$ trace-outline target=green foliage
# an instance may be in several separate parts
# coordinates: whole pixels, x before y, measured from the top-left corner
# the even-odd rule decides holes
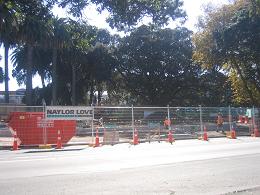
[[[2,83],[3,82],[4,74],[3,70],[0,66],[0,83]]]
[[[127,89],[137,101],[136,103],[148,105],[192,105],[196,104],[196,87],[199,71],[199,67],[193,64],[191,60],[192,55],[191,32],[185,28],[178,28],[174,30],[170,29],[154,29],[149,26],[141,26],[129,36],[124,39],[120,45],[117,55],[119,62],[118,70],[123,78]]]
[[[47,49],[43,49],[39,47],[35,47],[33,51],[33,56],[32,60],[33,65],[32,70],[33,68],[33,75],[37,74],[37,73],[41,76],[42,80],[42,84],[43,83],[45,79],[50,80],[50,76],[51,71],[50,67],[51,59],[51,53]],[[17,80],[18,84],[20,85],[26,82],[26,63],[27,63],[26,59],[27,51],[27,47],[25,46],[21,46],[16,48],[13,52],[11,59],[13,63],[14,68],[12,74]]]
[[[229,81],[227,76],[223,73],[217,69],[213,68],[205,71],[201,74],[200,79],[200,88],[199,92],[200,100],[202,106],[213,106],[215,107],[224,106],[222,107],[231,105],[232,101],[232,95],[231,84]]]
[[[21,14],[22,12],[21,19],[20,17],[21,23],[19,29],[19,34],[21,35],[20,40],[24,43],[29,44],[33,46],[41,45],[41,47],[46,47],[48,46],[46,40],[48,40],[50,31],[51,31],[51,20],[52,16],[51,16],[49,8],[45,6],[43,2],[39,3],[39,1],[35,0],[34,0],[29,3],[21,4]]]
[[[19,10],[19,8],[14,1],[0,1],[0,44],[3,43],[5,44],[3,45],[10,45],[14,44],[17,40],[18,22],[18,17],[17,10]]]
[[[4,70],[5,74],[4,73],[5,91],[5,102],[9,104],[9,65],[8,63],[9,49],[15,45],[18,40],[18,17],[17,10],[19,10],[19,7],[17,6],[15,2],[6,0],[7,1],[1,1],[0,4],[0,45],[3,44],[5,51],[5,66]]]
[[[259,105],[260,79],[260,60],[259,56],[260,50],[260,38],[259,34],[260,30],[260,17],[253,2],[256,1],[242,0],[238,0],[233,4],[224,6],[214,11],[208,12],[201,31],[194,36],[195,50],[193,56],[194,60],[208,68],[218,66],[228,72],[229,76],[229,80],[232,84],[234,103],[240,105],[246,105],[250,104]]]
[[[98,103],[101,99],[100,94],[104,91],[108,91],[109,99],[107,103],[112,104],[158,105],[186,106],[199,105],[226,105],[230,103],[230,90],[224,91],[223,88],[228,89],[232,86],[234,96],[238,102],[248,102],[252,99],[249,94],[238,100],[239,94],[250,91],[258,96],[258,85],[259,43],[259,28],[258,7],[248,6],[240,0],[232,6],[227,6],[219,11],[210,12],[207,17],[202,23],[202,31],[194,36],[195,50],[193,56],[200,64],[213,69],[205,70],[191,60],[193,47],[191,40],[192,32],[185,28],[167,29],[160,28],[171,20],[185,19],[185,13],[182,9],[183,1],[179,0],[115,0],[111,1],[103,0],[34,0],[30,1],[22,0],[6,1],[0,1],[0,42],[16,46],[12,59],[14,66],[13,74],[17,79],[19,83],[26,83],[28,88],[32,85],[31,77],[37,73],[41,76],[43,89],[38,88],[33,91],[34,97],[33,104],[40,104],[43,97],[49,105],[53,100],[52,94],[57,90],[57,104],[70,105],[74,103],[79,104],[88,104],[95,103],[94,92],[98,91]],[[131,34],[123,38],[111,35],[108,31],[90,26],[86,21],[57,18],[53,17],[50,10],[54,4],[69,8],[70,12],[79,18],[84,8],[91,3],[97,5],[99,11],[108,10],[110,14],[107,20],[111,27],[126,31],[132,30]],[[138,23],[145,17],[151,18],[151,26],[142,26],[134,30]],[[45,80],[52,82],[45,86]]]
[[[0,2],[0,41],[4,43],[9,47],[12,43],[14,45],[19,44],[12,57],[15,66],[13,73],[19,83],[26,83],[27,104],[31,104],[32,81],[32,76],[37,73],[41,75],[43,87],[45,85],[44,80],[53,78],[52,82],[56,83],[55,74],[58,75],[59,96],[60,103],[70,104],[71,100],[70,96],[75,97],[75,83],[84,84],[84,87],[77,87],[76,92],[77,92],[78,102],[83,102],[88,90],[93,97],[94,90],[103,91],[108,82],[112,82],[111,77],[115,67],[116,61],[112,54],[119,40],[117,36],[112,36],[107,32],[103,30],[99,31],[83,21],[77,21],[53,18],[50,10],[54,4],[58,4],[63,7],[69,7],[69,12],[79,17],[83,9],[90,3],[95,3],[98,7],[99,11],[107,10],[111,13],[108,19],[111,26],[122,30],[136,25],[145,16],[151,17],[154,23],[158,25],[162,25],[167,23],[171,19],[183,18],[185,14],[181,8],[183,2],[178,0],[172,1],[165,0],[161,1],[156,0],[150,1],[143,0],[125,1],[118,1],[90,0],[86,1],[70,0],[47,0],[43,1],[33,0],[29,1],[19,0],[6,0]],[[75,82],[75,76],[71,77],[71,72],[77,77]],[[56,67],[58,65],[56,74]]]
[[[69,42],[71,37],[69,33],[69,20],[64,18],[62,18],[52,17],[50,23],[50,30],[48,35],[49,40],[47,42],[50,49],[54,48],[59,49],[61,49],[69,46],[68,43]]]
[[[107,21],[112,28],[116,28],[119,30],[127,30],[129,27],[136,26],[141,19],[145,17],[150,17],[153,23],[161,26],[168,23],[170,20],[174,20],[180,18],[184,19],[185,13],[181,8],[183,4],[183,0],[114,0],[112,1],[104,0],[58,0],[60,6],[65,7],[69,7],[70,13],[77,17],[80,17],[84,8],[91,3],[93,3],[97,5],[99,11],[101,12],[107,9],[110,13],[109,18],[108,16]]]

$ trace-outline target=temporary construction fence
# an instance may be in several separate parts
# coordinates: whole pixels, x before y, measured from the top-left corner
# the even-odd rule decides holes
[[[14,131],[16,132],[20,144],[24,146],[47,145],[56,145],[60,134],[62,144],[88,144],[95,145],[96,141],[100,144],[133,143],[133,137],[138,135],[138,142],[167,141],[169,132],[173,134],[174,139],[184,139],[197,138],[202,135],[206,128],[209,137],[220,137],[224,136],[234,128],[238,135],[250,135],[260,125],[259,108],[208,107],[115,107],[99,107],[101,106],[86,107],[90,112],[89,118],[85,119],[79,118],[75,119],[63,118],[65,119],[46,118],[46,106],[33,107],[21,106],[0,106],[0,115],[1,119],[0,130],[0,145],[12,145]],[[65,106],[61,108],[65,111],[57,114],[71,114],[70,110],[65,108],[74,108]],[[218,124],[221,117],[222,123]]]

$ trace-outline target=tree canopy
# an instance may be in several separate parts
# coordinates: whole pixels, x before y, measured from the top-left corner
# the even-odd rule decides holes
[[[174,30],[170,29],[154,29],[150,26],[141,26],[134,32],[123,40],[118,49],[117,57],[119,60],[119,64],[118,69],[124,79],[126,86],[132,94],[141,104],[156,105],[165,105],[169,104],[174,105],[185,103],[192,104],[192,92],[196,88],[194,84],[198,75],[199,67],[192,64],[191,58],[192,54],[191,33],[188,29],[182,28],[178,28]],[[182,97],[188,97],[188,92],[191,96],[188,100]]]
[[[201,31],[196,34],[193,39],[195,46],[193,57],[193,59],[204,67],[211,68],[218,65],[229,77],[233,91],[234,102],[238,104],[251,105],[249,104],[259,105],[260,85],[260,70],[259,72],[260,60],[259,56],[260,50],[260,22],[259,1],[238,0],[233,3],[234,4],[226,5],[216,10],[208,12],[201,24]]]
[[[199,31],[195,33],[181,26],[172,29],[164,27],[172,20],[179,24],[187,18],[182,6],[184,1],[180,0],[116,0],[112,1],[102,0],[34,0],[30,1],[22,0],[5,0],[0,2],[0,42],[5,48],[5,69],[0,78],[6,83],[6,98],[8,94],[8,50],[13,47],[12,61],[14,65],[13,74],[19,83],[26,83],[26,101],[27,105],[41,104],[43,97],[47,104],[59,105],[78,105],[105,104],[175,106],[226,106],[230,104],[237,105],[260,105],[260,92],[259,44],[260,34],[260,5],[259,0],[236,0],[227,5],[212,9],[207,9],[204,16],[199,21]],[[107,20],[110,26],[118,30],[127,32],[126,36],[111,35],[106,29],[99,29],[88,24],[84,17],[81,17],[84,10],[90,4],[95,5],[97,10],[101,13],[106,10],[110,13]],[[54,4],[67,9],[74,19],[53,17],[52,8]],[[32,77],[37,74],[41,76],[42,88],[32,89]],[[139,26],[140,22],[145,18],[151,22],[146,25]],[[101,96],[104,91],[108,94],[108,99],[104,101]]]
[[[1,42],[11,44],[11,42],[18,45],[12,57],[15,64],[13,75],[17,77],[19,83],[26,82],[26,100],[27,104],[31,104],[32,100],[32,76],[37,73],[41,75],[43,87],[45,86],[44,79],[52,80],[53,89],[51,93],[56,94],[57,83],[57,77],[60,79],[67,74],[60,74],[56,73],[62,66],[62,70],[66,70],[66,65],[69,73],[73,73],[62,80],[65,87],[62,92],[67,91],[72,97],[72,104],[75,104],[76,99],[76,93],[85,91],[76,89],[76,82],[86,83],[86,90],[96,90],[93,86],[93,81],[100,91],[103,82],[111,79],[109,78],[114,65],[109,64],[110,58],[113,61],[112,53],[109,51],[113,40],[107,40],[111,37],[108,32],[102,31],[97,32],[85,22],[81,24],[77,21],[69,20],[63,24],[61,20],[57,19],[55,20],[51,13],[51,8],[56,4],[64,8],[66,7],[73,16],[80,17],[85,7],[91,4],[95,4],[100,12],[106,10],[110,12],[108,20],[111,27],[115,27],[119,30],[127,30],[137,25],[139,21],[146,17],[150,17],[155,24],[161,26],[172,20],[185,17],[185,12],[181,9],[183,2],[178,0],[174,1],[163,0],[163,1],[143,1],[138,0],[134,1],[114,1],[92,0],[87,1],[65,0],[50,0],[40,1],[36,0],[30,1],[7,0],[1,1],[0,8],[2,12],[0,16],[1,37]],[[16,29],[17,35],[11,36],[6,32],[13,32]],[[96,46],[98,42],[106,45],[100,47]],[[56,104],[57,95],[53,95],[53,100]],[[50,56],[49,48],[53,48],[51,59]],[[64,101],[68,103],[71,101]]]
[[[125,30],[129,27],[136,26],[140,20],[146,17],[150,17],[155,24],[162,26],[166,24],[171,20],[174,20],[178,18],[184,18],[186,14],[185,13],[182,8],[183,2],[182,0],[115,0],[111,1],[103,0],[69,0],[71,1],[65,0],[57,0],[58,4],[62,7],[69,7],[70,13],[75,16],[80,17],[84,8],[91,3],[96,5],[99,12],[106,10],[110,13],[107,21],[112,28],[116,28],[119,30]]]

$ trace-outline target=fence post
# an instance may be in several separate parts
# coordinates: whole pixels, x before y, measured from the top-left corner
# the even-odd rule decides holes
[[[252,119],[252,131],[254,131],[255,127],[256,129],[255,116],[255,107],[253,106],[251,114],[252,116],[251,115]]]
[[[203,132],[203,126],[202,113],[202,109],[201,105],[199,106],[200,112],[200,128],[202,134]]]
[[[170,121],[170,113],[169,104],[167,107],[168,120]],[[171,130],[171,122],[169,122],[168,129],[169,130]]]
[[[42,99],[43,111],[43,122],[44,120],[43,125],[43,142],[45,146],[47,143],[47,133],[45,124],[47,119],[46,118],[46,113],[45,115],[46,111],[46,103],[44,99]]]
[[[91,104],[92,110],[92,120],[91,124],[92,136],[92,144],[94,144],[94,108],[93,104]]]
[[[229,108],[229,123],[230,133],[232,130],[232,123],[231,119],[232,121],[231,110],[230,104],[228,108]]]
[[[133,141],[134,139],[134,132],[135,134],[134,130],[135,132],[134,123],[134,109],[133,104],[131,109],[132,111],[132,129]]]

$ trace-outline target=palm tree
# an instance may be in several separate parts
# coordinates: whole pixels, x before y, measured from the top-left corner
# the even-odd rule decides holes
[[[50,46],[52,49],[52,104],[55,105],[57,104],[57,59],[58,51],[61,49],[66,47],[66,43],[67,43],[69,39],[69,35],[66,22],[66,19],[62,18],[53,18],[52,21],[52,29],[51,33]]]
[[[16,42],[17,38],[18,24],[16,16],[16,11],[17,13],[18,8],[14,2],[1,2],[0,5],[0,45],[3,44],[4,48],[5,69],[4,73],[5,91],[5,102],[9,104],[9,66],[8,62],[9,52],[10,47],[14,45]]]
[[[38,1],[33,1],[29,4],[25,5],[22,7],[22,11],[24,14],[22,20],[22,25],[21,25],[19,33],[21,34],[22,38],[22,42],[26,45],[27,49],[26,78],[26,104],[28,105],[32,105],[32,78],[33,68],[32,70],[33,64],[33,58],[32,56],[34,47],[39,46],[43,47],[47,47],[46,39],[47,41],[48,39],[48,34],[50,30],[50,22],[49,22],[51,17],[49,9],[45,7],[43,3]]]
[[[4,82],[3,81],[3,70],[0,66],[0,83]],[[0,54],[0,62],[2,60],[2,56]]]
[[[50,68],[51,60],[50,55],[51,57],[51,53],[50,51],[46,49],[42,49],[41,47],[34,47],[33,54],[32,62],[33,62],[32,70],[32,74],[34,75],[38,73],[41,78],[41,82],[43,87],[45,87],[45,79],[50,79]],[[19,84],[26,82],[26,68],[27,60],[26,62],[27,51],[27,47],[25,46],[19,46],[13,51],[11,59],[13,63],[14,67],[13,71],[13,75],[17,80]]]

